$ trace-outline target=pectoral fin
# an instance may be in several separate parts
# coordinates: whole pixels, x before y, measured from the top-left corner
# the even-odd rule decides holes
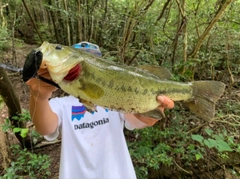
[[[91,112],[96,112],[97,111],[96,107],[97,106],[92,103],[88,101],[81,99],[78,100],[86,107],[87,111],[93,113]]]
[[[104,95],[104,90],[100,87],[97,85],[90,83],[84,83],[83,88],[81,89],[89,98],[94,99],[98,99]]]
[[[139,114],[135,114],[133,115],[139,119],[137,120],[139,120],[144,123],[144,124],[148,126],[153,126],[157,121],[158,123],[158,120],[154,118],[152,118],[148,116],[143,116]]]
[[[160,120],[165,117],[165,116],[164,112],[159,110],[160,109],[154,109],[156,110],[152,110],[144,113],[140,113],[140,115],[148,117],[155,118],[155,119]]]

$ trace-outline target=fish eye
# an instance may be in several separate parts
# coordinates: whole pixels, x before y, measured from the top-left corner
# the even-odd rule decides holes
[[[62,48],[62,46],[60,45],[58,45],[54,48],[57,50],[61,50]]]

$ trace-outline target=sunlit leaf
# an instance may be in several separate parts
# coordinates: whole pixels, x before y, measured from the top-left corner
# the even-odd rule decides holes
[[[21,128],[14,128],[13,131],[15,133],[22,131],[21,130]]]
[[[232,149],[226,142],[222,140],[218,140],[217,142],[218,146],[217,144],[217,149],[221,152],[227,151],[231,152],[232,150]]]
[[[207,129],[206,127],[205,131],[210,137],[213,131],[211,129]]]
[[[217,144],[216,140],[212,139],[206,139],[208,140],[204,140],[204,144],[207,146],[209,147],[207,148],[212,148],[217,146]]]
[[[191,135],[191,137],[192,139],[197,141],[201,143],[202,143],[202,142],[204,138],[200,135]]]
[[[22,128],[20,133],[21,137],[25,138],[26,137],[29,130],[28,128]]]
[[[201,153],[198,153],[195,155],[196,159],[197,160],[198,160],[204,157],[202,155]]]

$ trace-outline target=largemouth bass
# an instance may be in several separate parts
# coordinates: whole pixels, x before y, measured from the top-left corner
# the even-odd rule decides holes
[[[53,81],[60,86],[63,91],[80,99],[80,100],[88,109],[93,110],[96,105],[126,113],[146,113],[154,110],[160,105],[155,98],[159,95],[163,95],[167,96],[174,101],[183,101],[190,109],[194,114],[206,120],[209,120],[214,117],[215,109],[215,103],[224,92],[225,86],[223,83],[216,81],[197,81],[186,83],[172,81],[164,79],[155,74],[151,73],[151,69],[144,70],[144,69],[127,66],[111,62],[74,48],[66,46],[44,42],[37,50],[42,52],[42,57],[41,68],[47,68]],[[71,81],[66,77],[74,70],[72,69],[80,71],[77,77]]]

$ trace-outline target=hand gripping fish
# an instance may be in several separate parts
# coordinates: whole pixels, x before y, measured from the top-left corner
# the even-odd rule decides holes
[[[110,109],[126,113],[145,114],[152,111],[155,112],[159,104],[155,98],[159,95],[164,95],[175,101],[183,101],[195,115],[207,121],[211,120],[215,114],[215,104],[216,102],[224,92],[225,86],[222,82],[216,81],[197,81],[186,83],[172,81],[165,79],[171,73],[164,68],[158,67],[143,66],[140,68],[126,66],[106,60],[72,47],[44,42],[40,47],[29,54],[24,65],[23,74],[23,80],[27,81],[31,76],[28,75],[29,70],[32,72],[37,70],[41,64],[41,68],[47,68],[54,83],[58,85],[63,91],[80,99],[81,102],[90,110],[95,110],[95,105],[97,105]],[[75,70],[80,71],[74,80],[69,80],[69,73]],[[37,68],[35,70],[31,68],[32,64],[36,64]],[[32,58],[34,54],[37,58]]]

